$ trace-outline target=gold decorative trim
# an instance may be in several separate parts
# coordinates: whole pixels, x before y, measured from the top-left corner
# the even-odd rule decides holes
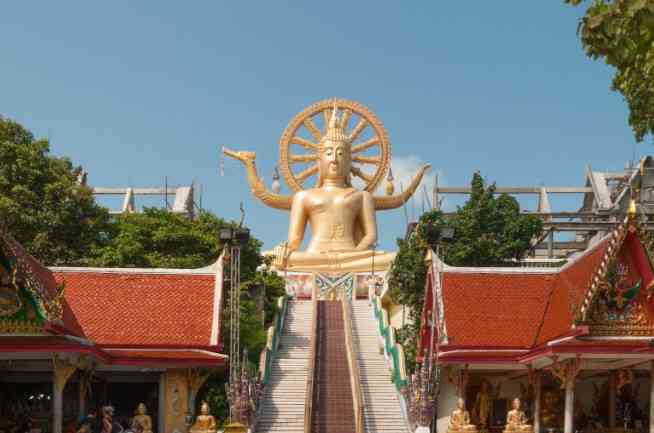
[[[45,333],[42,325],[37,322],[30,321],[8,320],[0,320],[0,334],[43,334]]]

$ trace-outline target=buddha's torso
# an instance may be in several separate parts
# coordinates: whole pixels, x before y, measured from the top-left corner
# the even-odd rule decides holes
[[[516,427],[525,425],[525,415],[523,411],[515,409],[509,411],[507,417],[507,427],[511,426]]]
[[[138,422],[144,429],[144,431],[151,431],[152,425],[151,421],[151,417],[148,415],[141,414],[134,417],[134,421]]]
[[[215,427],[215,418],[211,415],[199,415],[196,420],[191,430],[204,431],[213,430]]]
[[[354,232],[357,220],[362,210],[364,194],[368,193],[350,188],[317,188],[305,191],[302,203],[308,217],[308,221],[311,225],[312,237],[307,251],[313,253],[352,251],[356,246],[355,236]]]
[[[468,411],[457,409],[452,414],[452,420],[451,422],[453,426],[461,427],[467,424],[469,424],[469,416]]]

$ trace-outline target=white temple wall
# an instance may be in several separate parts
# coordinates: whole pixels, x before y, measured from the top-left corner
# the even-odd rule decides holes
[[[441,385],[437,408],[437,432],[446,432],[450,422],[450,415],[456,407],[457,398],[457,387],[447,382],[442,384]]]

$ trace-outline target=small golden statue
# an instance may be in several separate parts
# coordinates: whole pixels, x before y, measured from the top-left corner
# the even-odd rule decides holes
[[[473,412],[478,420],[479,422],[479,427],[482,432],[487,432],[489,428],[492,409],[493,397],[490,387],[490,383],[485,379],[481,381],[481,388],[476,397],[475,406]]]
[[[216,433],[217,429],[215,418],[209,414],[209,406],[207,402],[202,402],[201,409],[201,414],[197,417],[195,422],[191,428],[189,433]]]
[[[136,415],[134,417],[132,421],[132,428],[134,428],[137,424],[141,426],[143,430],[143,433],[152,433],[152,422],[151,418],[147,413],[147,408],[144,403],[140,403],[137,407],[136,411]]]
[[[521,432],[528,433],[533,433],[533,428],[527,421],[524,411],[521,410],[521,402],[519,398],[515,398],[512,403],[512,409],[507,414],[507,423],[504,432],[506,433],[510,432],[513,433]]]
[[[268,190],[257,174],[254,152],[235,152],[224,148],[224,154],[239,160],[246,166],[249,183],[253,193],[265,204],[273,208],[290,210],[290,218],[288,240],[273,251],[273,265],[279,270],[337,273],[386,270],[395,254],[374,250],[377,239],[376,210],[397,208],[407,201],[415,191],[429,166],[424,166],[400,195],[374,196],[374,191],[390,168],[390,143],[385,129],[375,115],[362,105],[349,100],[328,100],[310,106],[292,120],[282,136],[280,157],[282,174],[295,193],[291,196],[281,195]],[[306,251],[299,251],[308,224],[311,228],[312,238]],[[305,184],[316,174],[317,178],[313,188],[305,188]],[[357,188],[352,182],[352,176],[360,179],[365,187]],[[359,118],[356,126],[349,130],[351,116]],[[302,166],[299,173],[292,172],[295,164]],[[363,168],[373,166],[373,173],[367,173]],[[301,147],[297,152],[291,150],[292,144]],[[316,125],[315,121],[323,122],[323,131]],[[380,153],[374,154],[376,148]]]
[[[473,432],[477,432],[477,427],[470,423],[470,417],[469,413],[465,408],[465,402],[463,398],[459,398],[457,401],[457,408],[452,413],[450,419],[450,424],[448,428],[448,433]]]

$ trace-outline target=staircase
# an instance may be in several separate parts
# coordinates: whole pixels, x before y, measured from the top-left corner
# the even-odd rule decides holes
[[[364,414],[364,429],[366,433],[408,433],[394,385],[391,381],[390,372],[385,362],[384,355],[380,352],[379,333],[372,309],[367,300],[354,300],[352,304],[352,327],[353,341],[358,360],[363,398]]]
[[[285,433],[304,432],[304,411],[308,362],[310,347],[310,342],[312,305],[311,301],[289,301],[288,309],[279,345],[279,349],[275,356],[269,383],[266,388],[262,403],[261,414],[258,420],[256,431],[260,433],[273,432]]]
[[[312,433],[355,433],[355,419],[350,374],[345,339],[343,311],[341,301],[318,301],[318,337],[313,411],[312,416]]]

